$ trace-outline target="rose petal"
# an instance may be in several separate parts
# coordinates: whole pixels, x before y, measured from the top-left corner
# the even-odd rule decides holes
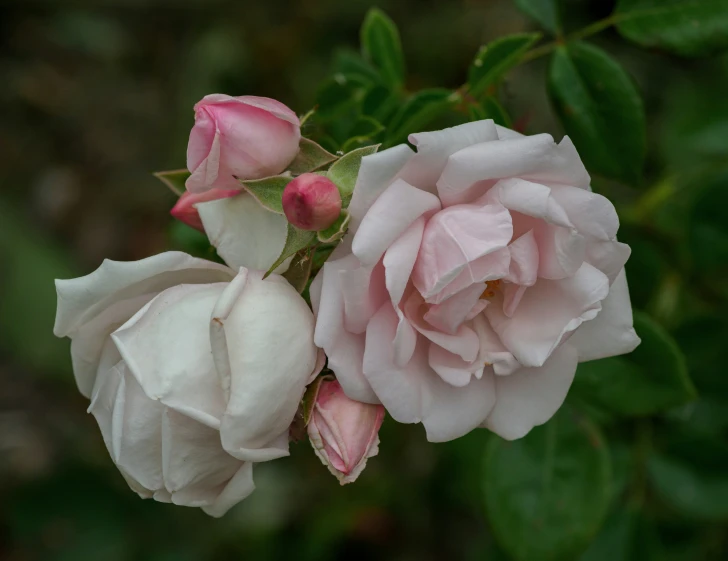
[[[436,193],[436,183],[442,173],[449,157],[456,152],[471,145],[499,139],[493,120],[480,120],[437,131],[416,133],[409,135],[409,142],[418,148],[416,154],[410,158],[399,174],[400,177],[409,183],[432,193]]]
[[[427,223],[413,275],[414,284],[427,300],[439,292],[478,259],[505,247],[510,242],[513,232],[511,217],[507,209],[498,203],[478,205],[459,205],[450,207],[439,212]]]
[[[262,207],[252,195],[242,193],[237,196],[198,204],[197,208],[210,242],[227,264],[236,269],[240,267],[265,271],[269,269],[281,254],[287,238],[288,224],[284,216],[269,211]],[[287,269],[287,265],[276,270],[279,274]]]
[[[569,344],[577,349],[580,362],[614,356],[631,352],[639,345],[640,339],[633,328],[632,310],[625,272],[621,270],[611,287],[608,296],[602,301],[602,308],[598,315],[593,319],[584,323],[577,329],[569,340]]]
[[[413,155],[413,151],[406,144],[401,144],[383,151],[366,156],[362,159],[350,205],[347,209],[351,217],[348,231],[353,235],[367,212],[375,201],[390,184],[400,170]]]
[[[385,270],[386,286],[394,306],[399,304],[403,296],[416,262],[423,236],[425,224],[425,217],[420,217],[411,224],[390,246],[384,254],[383,263]]]
[[[548,421],[562,405],[575,375],[577,363],[576,351],[568,344],[564,344],[554,351],[551,357],[543,366],[536,368],[524,368],[508,376],[498,376],[495,381],[497,398],[494,408],[483,425],[506,440],[513,440],[524,437],[532,428]]]
[[[440,203],[437,197],[419,189],[401,180],[397,180],[388,187],[374,203],[364,217],[352,241],[352,250],[364,266],[374,265],[382,256],[389,246],[416,220],[422,215],[436,211],[440,209]]]
[[[511,318],[505,315],[501,306],[495,304],[487,307],[484,312],[494,330],[509,351],[525,366],[542,366],[562,339],[563,335],[576,329],[582,322],[595,318],[601,307],[601,301],[608,295],[609,287],[607,276],[585,262],[573,277],[554,281],[541,279],[532,287],[526,290],[519,306]]]
[[[566,136],[558,146],[548,134],[505,139],[497,142],[486,142],[469,146],[450,156],[441,177],[436,184],[444,207],[474,200],[488,190],[497,179],[518,177],[535,181],[552,182],[586,188],[589,184],[590,179],[571,141]]]

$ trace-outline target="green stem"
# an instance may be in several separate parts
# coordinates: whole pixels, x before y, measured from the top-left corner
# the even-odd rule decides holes
[[[570,34],[563,38],[532,49],[524,54],[519,64],[522,64],[541,57],[551,53],[559,46],[572,41],[581,40],[596,34],[612,26],[619,21],[620,17],[618,14],[613,14],[605,18],[595,22],[581,29]]]

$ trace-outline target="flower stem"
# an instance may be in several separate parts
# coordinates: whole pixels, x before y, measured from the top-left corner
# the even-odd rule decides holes
[[[613,14],[605,18],[595,22],[583,28],[568,35],[564,38],[559,38],[554,41],[527,51],[523,56],[519,64],[523,64],[551,53],[559,46],[569,42],[583,39],[596,34],[614,25],[620,18],[618,14]]]

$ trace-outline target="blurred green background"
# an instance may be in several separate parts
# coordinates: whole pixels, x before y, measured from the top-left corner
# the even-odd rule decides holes
[[[427,444],[422,427],[384,424],[380,452],[355,484],[341,488],[304,442],[291,445],[292,458],[255,466],[256,492],[220,521],[195,510],[142,500],[130,491],[110,461],[95,423],[74,385],[67,342],[52,337],[55,297],[52,279],[87,274],[105,258],[134,260],[184,244],[185,233],[167,215],[175,199],[150,172],[183,167],[193,104],[208,92],[275,97],[302,114],[316,104],[318,87],[330,73],[333,53],[341,47],[358,50],[359,28],[371,2],[362,0],[235,1],[191,0],[6,1],[0,5],[0,558],[4,561],[167,561],[249,559],[343,560],[376,559],[404,561],[510,559],[490,530],[501,498],[509,510],[503,470],[543,467],[538,442],[546,427],[492,461],[499,444],[484,430],[446,444]],[[585,457],[560,473],[568,492],[546,489],[528,509],[542,513],[520,537],[525,543],[544,532],[564,540],[594,497],[606,495],[606,524],[599,515],[588,531],[589,550],[577,546],[566,556],[533,555],[533,559],[712,561],[728,558],[728,58],[720,54],[694,59],[636,46],[609,29],[592,38],[632,74],[645,101],[648,137],[644,180],[632,187],[594,177],[594,189],[613,200],[623,221],[619,237],[634,249],[627,267],[634,307],[661,327],[658,333],[671,352],[647,365],[659,386],[662,374],[687,368],[683,404],[668,397],[659,413],[606,403],[590,381],[595,372],[580,370],[566,408],[553,423],[599,426],[592,443],[610,477],[589,479],[593,458]],[[408,70],[407,89],[461,86],[478,47],[502,35],[538,29],[510,0],[380,0],[377,4],[399,25]],[[519,130],[564,135],[545,90],[546,57],[510,71],[497,94]],[[563,1],[564,26],[575,30],[609,15],[615,4],[607,0]]]

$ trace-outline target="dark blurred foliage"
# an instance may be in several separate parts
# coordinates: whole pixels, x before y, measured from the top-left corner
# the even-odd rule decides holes
[[[89,273],[104,257],[129,261],[185,244],[186,227],[172,226],[168,211],[175,199],[150,173],[183,166],[193,104],[208,92],[273,96],[303,114],[315,104],[319,84],[328,76],[333,53],[340,46],[358,50],[358,29],[371,2],[363,0],[238,1],[102,0],[6,2],[0,11],[0,560],[16,561],[296,559],[300,561],[382,559],[403,561],[505,559],[488,529],[483,498],[486,430],[446,444],[428,444],[420,426],[384,425],[380,450],[357,483],[340,488],[304,442],[292,445],[292,458],[256,466],[256,493],[219,521],[198,511],[137,499],[111,464],[94,421],[73,382],[68,345],[51,334],[56,302],[51,280]],[[728,58],[686,59],[634,46],[609,29],[593,39],[632,73],[645,100],[648,130],[647,172],[639,189],[595,178],[594,187],[615,202],[622,219],[621,239],[634,247],[627,267],[634,305],[664,326],[679,343],[700,398],[658,416],[625,421],[594,413],[610,440],[614,503],[606,525],[582,560],[728,560],[728,370],[727,271],[728,261]],[[378,4],[399,26],[408,69],[407,90],[438,86],[456,88],[466,81],[468,66],[481,45],[505,34],[536,29],[508,0],[381,0]],[[515,68],[500,89],[500,99],[521,131],[562,134],[544,88],[545,58]],[[565,26],[575,30],[612,12],[612,1],[565,1]]]

